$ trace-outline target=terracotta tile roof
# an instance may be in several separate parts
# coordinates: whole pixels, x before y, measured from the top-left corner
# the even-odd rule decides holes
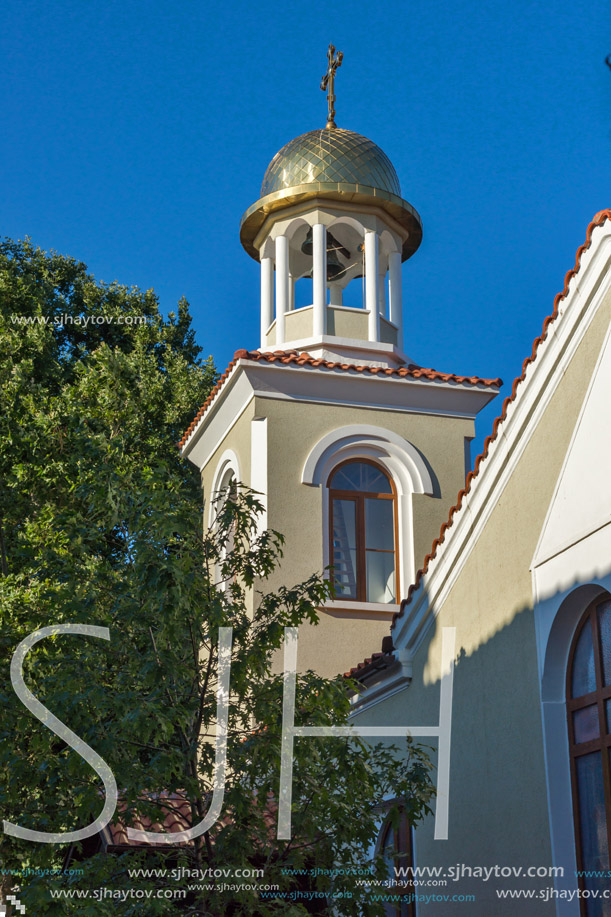
[[[491,435],[486,438],[482,451],[476,458],[473,469],[467,476],[465,486],[458,494],[456,504],[450,509],[447,521],[442,524],[439,536],[434,541],[430,552],[426,555],[422,568],[418,570],[415,581],[409,588],[407,596],[402,602],[400,610],[393,617],[393,623],[404,614],[406,606],[410,603],[414,593],[419,589],[424,575],[428,572],[431,561],[435,559],[438,547],[444,542],[447,530],[453,525],[455,515],[460,511],[465,496],[470,492],[474,479],[478,476],[482,464],[488,455],[490,446],[497,438],[500,425],[505,421],[509,405],[515,400],[517,391],[524,379],[528,366],[535,361],[540,344],[545,340],[549,326],[557,319],[560,302],[567,296],[570,281],[579,271],[583,253],[590,247],[593,230],[611,218],[611,209],[606,209],[597,213],[587,229],[586,240],[578,249],[576,255],[575,266],[566,273],[563,291],[556,295],[552,313],[545,318],[541,334],[534,340],[531,353],[523,362],[521,374],[515,378],[510,395],[504,400],[501,413],[494,421]]]
[[[188,799],[180,793],[171,793],[161,792],[156,799],[162,803],[161,813],[164,819],[154,822],[146,816],[136,816],[130,825],[133,829],[159,833],[176,833],[190,829],[192,825],[191,816],[191,805]],[[128,838],[126,825],[122,822],[120,814],[115,816],[115,821],[110,823],[101,831],[107,842],[107,848],[122,847],[167,846],[156,842],[142,841]],[[271,793],[261,811],[264,824],[269,830],[269,841],[274,841],[277,819],[278,805]],[[224,827],[233,823],[231,812],[226,812],[218,818],[217,824]],[[125,810],[125,803],[119,798],[117,809],[119,814]],[[175,846],[185,846],[192,845],[194,841],[185,841]],[[212,835],[209,839],[214,846],[215,840]]]
[[[141,830],[159,833],[159,832],[176,833],[189,829],[191,825],[191,805],[184,795],[177,793],[172,794],[163,792],[157,798],[162,804],[161,812],[164,820],[155,823],[148,817],[136,816],[130,826],[136,830]],[[125,803],[120,799],[117,808],[118,817],[115,821],[108,824],[105,830],[110,839],[109,846],[142,846],[143,842],[128,837],[126,827],[120,818],[120,813],[125,810]]]
[[[359,663],[344,674],[344,678],[352,678],[359,680],[365,676],[378,669],[384,668],[394,661],[394,657],[393,653],[378,652]]]
[[[235,352],[232,360],[189,426],[178,444],[181,449],[210,405],[216,397],[239,360],[246,360],[270,364],[304,366],[335,371],[352,372],[383,377],[406,378],[417,379],[421,378],[433,381],[501,388],[502,379],[486,379],[475,376],[462,376],[450,373],[446,373],[412,364],[395,368],[390,368],[334,362],[316,358],[305,352],[289,351],[261,352],[241,349]]]

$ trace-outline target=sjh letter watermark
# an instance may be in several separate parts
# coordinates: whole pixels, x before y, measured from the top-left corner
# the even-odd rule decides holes
[[[298,630],[293,627],[285,627],[283,706],[277,836],[279,840],[289,840],[291,836],[291,815],[294,744],[296,739],[318,737],[387,737],[406,736],[438,738],[437,790],[434,839],[446,841],[448,834],[450,758],[455,641],[455,627],[442,627],[439,726],[351,726],[295,727],[295,719]],[[3,831],[8,835],[40,843],[73,843],[99,833],[113,818],[118,800],[117,784],[110,767],[100,756],[42,704],[28,689],[23,678],[23,663],[31,648],[45,638],[64,634],[96,637],[110,641],[109,628],[80,624],[62,624],[48,626],[35,631],[19,643],[11,660],[10,675],[14,691],[27,709],[82,757],[96,772],[104,784],[105,802],[100,816],[86,827],[70,832],[44,832],[24,828],[3,820]],[[128,837],[139,842],[171,845],[188,842],[207,832],[218,820],[221,813],[226,781],[228,717],[233,627],[220,627],[219,632],[219,650],[217,692],[217,721],[213,794],[208,812],[200,824],[189,829],[173,833],[151,832],[127,828]]]

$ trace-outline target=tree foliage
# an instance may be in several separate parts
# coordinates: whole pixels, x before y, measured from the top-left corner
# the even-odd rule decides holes
[[[83,876],[18,876],[19,871],[62,867],[66,847],[28,843],[0,834],[0,857],[26,905],[36,914],[115,914],[116,899],[51,898],[53,889],[185,890],[186,899],[155,898],[122,900],[121,914],[376,914],[382,911],[358,886],[379,821],[373,804],[390,795],[399,796],[414,823],[427,811],[432,792],[427,754],[412,743],[403,752],[350,738],[296,741],[293,788],[293,837],[279,842],[275,835],[275,800],[278,790],[283,684],[275,665],[286,627],[316,621],[316,609],[329,594],[329,586],[317,572],[304,583],[257,596],[254,615],[249,613],[248,592],[265,581],[282,553],[282,535],[259,531],[257,496],[240,486],[218,498],[216,525],[204,534],[198,476],[178,455],[176,441],[215,380],[214,368],[195,345],[186,302],[164,320],[153,292],[96,283],[82,263],[9,241],[0,247],[0,389],[3,407],[0,443],[0,647],[2,719],[0,725],[0,812],[3,819],[42,831],[70,831],[92,822],[102,808],[101,782],[86,762],[23,708],[10,687],[8,664],[17,643],[38,627],[65,622],[108,626],[111,642],[66,635],[42,641],[27,657],[26,682],[35,695],[109,763],[121,790],[120,823],[163,822],[173,808],[188,804],[190,824],[200,823],[209,806],[213,784],[219,627],[233,628],[228,743],[228,775],[222,817],[210,832],[187,845],[137,848],[107,856],[80,843],[71,853]],[[340,725],[348,721],[349,703],[343,679],[329,680],[310,672],[298,677],[298,725]],[[228,890],[229,879],[195,882],[188,870],[265,868],[264,884],[278,885],[279,895],[263,898],[257,886],[243,881]],[[128,869],[183,869],[180,880],[167,875],[130,878]],[[307,905],[296,893],[306,888],[314,895]],[[379,877],[384,869],[379,858],[371,867]],[[314,878],[308,871],[314,865],[323,872]]]

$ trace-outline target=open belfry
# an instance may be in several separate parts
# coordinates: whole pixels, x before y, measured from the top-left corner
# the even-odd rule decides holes
[[[470,468],[469,446],[477,413],[496,395],[502,380],[462,376],[423,367],[410,352],[410,324],[417,312],[414,306],[403,307],[402,266],[417,251],[423,235],[420,216],[403,195],[393,164],[375,142],[335,124],[335,77],[343,57],[330,45],[327,71],[320,86],[328,91],[328,117],[325,126],[292,139],[272,159],[264,175],[259,199],[243,213],[240,232],[243,248],[261,265],[259,348],[240,349],[180,442],[182,453],[201,470],[207,525],[213,521],[214,495],[236,479],[259,493],[265,510],[260,526],[279,530],[286,538],[283,563],[261,590],[294,584],[331,565],[337,597],[320,610],[320,624],[299,629],[299,669],[311,668],[328,677],[343,672],[380,645],[396,612]]]

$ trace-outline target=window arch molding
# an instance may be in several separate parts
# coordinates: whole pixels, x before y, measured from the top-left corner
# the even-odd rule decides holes
[[[421,454],[411,443],[392,431],[377,426],[356,424],[344,426],[333,431],[321,438],[309,453],[302,470],[302,483],[312,486],[318,486],[325,483],[334,465],[345,459],[358,457],[360,447],[367,450],[370,457],[378,456],[382,464],[386,464],[389,472],[396,482],[400,482],[403,490],[408,490],[412,493],[432,494],[434,487],[430,472]]]
[[[239,461],[236,454],[233,450],[225,450],[221,456],[218,463],[212,480],[211,491],[209,495],[209,503],[208,526],[210,527],[214,524],[215,510],[215,502],[214,497],[223,487],[228,476],[231,473],[236,481],[241,481]]]
[[[422,456],[415,446],[395,432],[377,426],[356,424],[343,426],[322,437],[311,450],[304,463],[301,480],[304,485],[322,488],[323,560],[326,566],[330,561],[329,524],[329,490],[327,484],[335,467],[349,460],[368,459],[379,465],[387,474],[395,487],[397,503],[398,542],[396,546],[398,561],[399,580],[404,586],[414,581],[415,573],[415,562],[413,538],[412,494],[434,494],[434,482],[428,467]],[[388,606],[389,610],[394,610],[394,606]],[[343,606],[347,601],[341,600]]]

